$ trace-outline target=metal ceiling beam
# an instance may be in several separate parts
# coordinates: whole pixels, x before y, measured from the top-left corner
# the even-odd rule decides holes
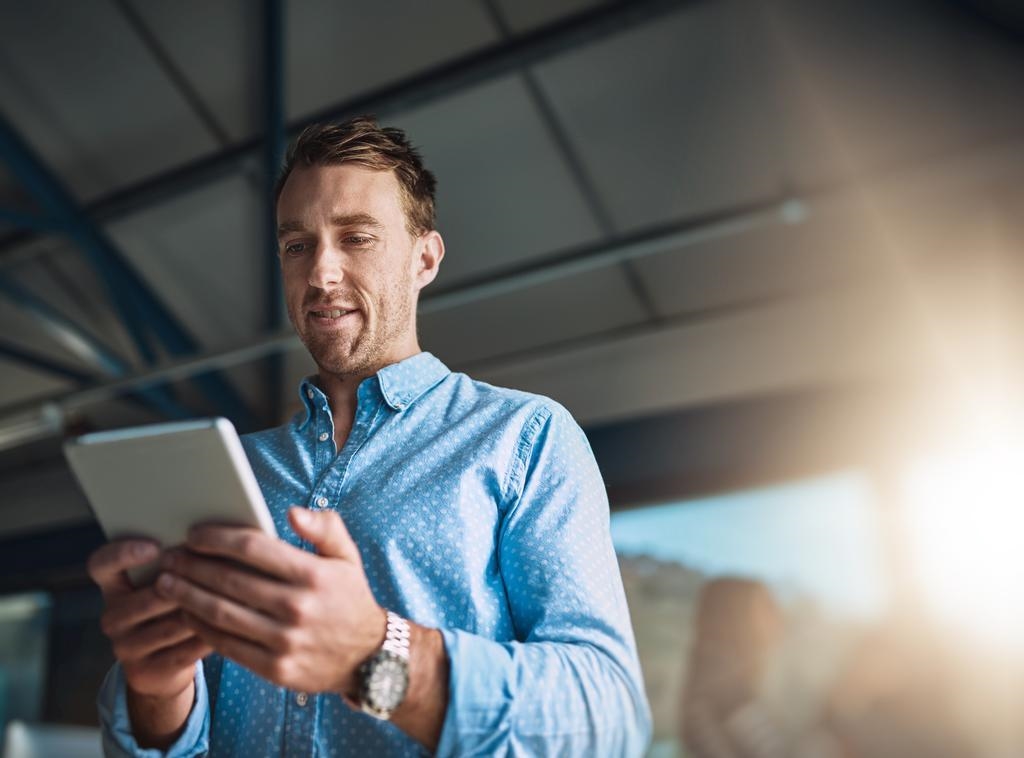
[[[720,213],[651,227],[606,243],[572,249],[554,258],[504,271],[425,297],[417,310],[420,315],[442,311],[598,268],[682,248],[709,240],[740,233],[760,226],[796,223],[804,217],[806,209],[800,201],[774,199]],[[219,351],[177,361],[144,374],[48,399],[66,411],[77,410],[118,397],[127,392],[156,387],[187,378],[198,373],[252,362],[280,352],[300,348],[303,344],[289,327],[226,351]],[[20,411],[24,407],[0,408],[0,413]]]
[[[70,236],[87,257],[100,276],[120,318],[128,330],[137,348],[147,363],[152,363],[155,357],[132,295],[133,277],[126,271],[127,265],[120,265],[119,255],[113,251],[113,245],[86,217],[71,194],[46,167],[8,121],[0,115],[0,157],[48,216],[64,226],[65,233]]]
[[[5,358],[13,362],[60,378],[69,380],[83,387],[97,384],[100,380],[98,376],[68,365],[36,351],[29,350],[0,338],[0,358]],[[189,418],[192,414],[174,400],[169,394],[157,388],[125,395],[141,406],[171,418]],[[59,433],[61,424],[56,424],[53,433]],[[0,450],[5,446],[0,442]]]
[[[41,298],[8,277],[0,275],[0,294],[20,309],[31,315],[33,319],[52,339],[69,353],[74,355],[101,374],[112,376],[121,376],[130,368],[129,364],[91,334],[62,314]]]
[[[48,215],[64,225],[67,233],[85,255],[99,275],[121,319],[146,362],[152,363],[156,356],[149,343],[147,328],[152,329],[169,352],[175,355],[194,353],[199,346],[150,287],[123,257],[106,234],[95,225],[71,194],[34,153],[5,118],[0,117],[0,157]],[[197,383],[217,408],[243,426],[253,426],[250,412],[234,388],[221,377],[210,375],[197,378]]]
[[[270,334],[280,329],[284,320],[281,306],[282,298],[281,270],[278,261],[278,248],[275,191],[277,179],[283,163],[287,142],[285,103],[285,16],[282,0],[264,0],[264,119],[265,131],[267,138],[264,147],[264,216],[266,304],[265,330]],[[283,402],[284,363],[282,354],[274,354],[267,359],[267,393],[270,424],[279,423]]]
[[[509,40],[474,51],[390,85],[384,86],[289,123],[287,131],[293,135],[312,122],[337,120],[364,113],[386,116],[458,93],[489,80],[516,72],[523,67],[541,63],[569,50],[610,37],[702,0],[612,0],[519,35]],[[113,193],[85,206],[83,210],[97,223],[106,223],[179,195],[231,174],[247,161],[257,158],[264,146],[264,137],[254,137]],[[34,239],[35,235],[24,232],[0,237],[0,261],[8,257],[11,250]]]
[[[6,277],[0,275],[0,294],[22,309],[28,312],[53,340],[94,368],[103,376],[116,378],[123,377],[131,372],[131,365],[90,334],[33,293]],[[94,384],[99,377],[89,375],[6,343],[0,346],[0,354],[34,368],[48,371],[84,384]],[[140,399],[156,411],[171,418],[184,418],[191,415],[162,388],[155,387],[139,391]]]
[[[80,385],[87,385],[96,381],[96,376],[63,363],[37,352],[28,350],[0,338],[0,357],[5,358],[15,363],[61,378],[70,380]]]
[[[0,207],[0,222],[7,223],[21,229],[27,229],[41,234],[62,233],[66,231],[64,225],[49,218],[37,214],[4,207]]]

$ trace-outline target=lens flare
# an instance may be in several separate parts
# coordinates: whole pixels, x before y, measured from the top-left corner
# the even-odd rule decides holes
[[[1024,441],[1001,434],[989,436],[985,441],[925,458],[911,467],[904,480],[906,526],[924,597],[931,609],[959,630],[976,638],[979,643],[1024,653],[1024,551],[1021,544],[1024,533]]]

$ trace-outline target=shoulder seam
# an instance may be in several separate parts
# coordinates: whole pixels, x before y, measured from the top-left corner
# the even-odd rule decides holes
[[[543,403],[530,417],[520,434],[512,460],[507,470],[502,491],[506,514],[511,509],[521,493],[526,466],[534,447],[540,428],[552,417],[552,411]]]

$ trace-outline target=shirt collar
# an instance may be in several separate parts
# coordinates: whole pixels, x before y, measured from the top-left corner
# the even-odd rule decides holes
[[[394,410],[401,411],[413,404],[425,393],[445,378],[451,373],[447,366],[429,352],[421,352],[402,361],[385,367],[378,372],[377,377],[384,400]]]
[[[364,381],[377,381],[383,400],[394,410],[403,411],[451,373],[449,368],[429,352],[421,352],[397,363],[386,366],[375,375]],[[320,411],[328,411],[328,399],[316,383],[316,375],[304,378],[299,387],[300,397],[306,410],[306,416],[301,425],[302,427]]]

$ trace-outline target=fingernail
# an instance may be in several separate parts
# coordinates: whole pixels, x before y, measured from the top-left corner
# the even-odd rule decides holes
[[[156,545],[152,543],[145,542],[141,543],[137,543],[133,546],[132,551],[133,556],[141,560],[147,560],[156,558],[158,554],[158,549]]]
[[[300,507],[293,508],[293,518],[300,524],[308,525],[310,522],[311,513],[307,510]]]
[[[158,578],[157,583],[157,588],[162,591],[168,592],[172,590],[175,584],[175,581],[173,577],[166,573],[162,573]]]

